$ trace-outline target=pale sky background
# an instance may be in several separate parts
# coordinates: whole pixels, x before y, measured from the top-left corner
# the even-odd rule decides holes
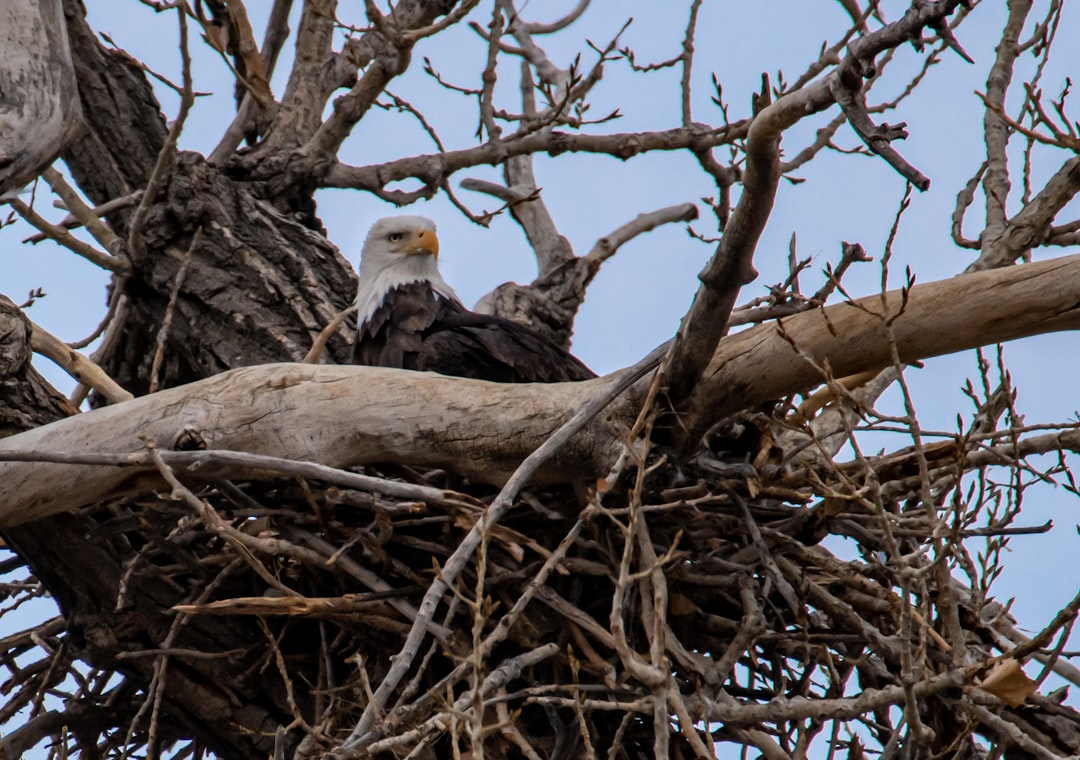
[[[986,156],[981,129],[983,110],[974,91],[983,89],[1005,13],[1004,2],[982,2],[956,35],[976,61],[974,66],[947,52],[917,93],[883,118],[892,123],[907,121],[910,138],[894,145],[933,182],[928,193],[915,193],[896,240],[890,285],[900,285],[906,265],[925,283],[961,272],[974,255],[953,245],[948,232],[956,195]],[[762,276],[744,291],[743,302],[785,278],[789,238],[797,232],[799,257],[813,256],[813,266],[801,279],[806,293],[817,289],[825,263],[838,261],[841,241],[860,242],[877,260],[904,191],[904,180],[880,159],[825,153],[797,172],[804,184],[783,183],[755,259]],[[601,374],[629,364],[672,335],[696,288],[696,278],[712,248],[688,237],[684,225],[668,225],[627,245],[601,269],[578,316],[573,349]],[[839,40],[850,24],[846,13],[832,0],[706,0],[700,12],[693,77],[695,118],[717,124],[721,115],[710,102],[712,72],[722,81],[733,119],[745,117],[763,70],[792,82],[816,59],[822,43]],[[702,198],[716,191],[688,153],[656,153],[621,162],[611,158],[571,154],[534,160],[537,178],[554,219],[579,254],[640,212],[688,201],[698,203],[702,216],[695,229],[712,235],[716,228]],[[530,281],[536,268],[520,229],[504,214],[485,230],[462,217],[443,196],[400,211],[368,194],[337,190],[317,193],[318,211],[332,240],[355,265],[367,229],[376,218],[393,213],[421,213],[438,221],[444,274],[469,304],[505,280]],[[1000,598],[1017,597],[1013,608],[1023,627],[1039,630],[1076,592],[1080,579],[1077,499],[1061,488],[1040,487],[1029,490],[1020,524],[1033,526],[1052,518],[1056,527],[1050,536],[1014,537],[1006,574],[995,585]],[[104,313],[106,276],[79,258],[49,245],[20,245],[28,229],[15,224],[0,231],[0,291],[19,303],[36,286],[49,294],[30,309],[30,317],[67,341],[88,335]],[[476,100],[443,90],[421,71],[425,55],[444,78],[476,88],[487,46],[464,24],[417,45],[411,70],[390,89],[419,107],[451,150],[475,145]],[[586,68],[596,59],[585,38],[602,47],[631,16],[635,19],[621,38],[643,64],[679,54],[690,2],[595,0],[576,25],[553,37],[536,38],[557,65],[566,66],[579,53]],[[1056,334],[1006,345],[1005,356],[1019,392],[1018,406],[1029,423],[1076,420],[1080,399],[1074,378],[1080,370],[1074,334]],[[624,61],[609,62],[590,100],[594,118],[618,107],[624,118],[588,130],[598,132],[667,128],[679,125],[678,67],[647,75],[631,73]],[[158,15],[135,2],[88,0],[91,24],[135,57],[178,82],[181,78],[175,12]],[[971,406],[959,389],[976,372],[973,352],[929,361],[908,373],[924,428],[954,431],[958,412],[970,418]],[[195,88],[215,95],[197,100],[181,140],[182,148],[209,153],[233,117],[232,77],[220,58],[201,43],[193,45]],[[411,116],[374,110],[359,125],[340,156],[347,163],[369,164],[435,149]],[[1069,76],[1080,80],[1080,7],[1066,7],[1055,54],[1041,81],[1046,92],[1056,95]],[[893,99],[923,58],[906,45],[870,99]],[[497,104],[510,111],[519,111],[517,60],[507,58],[498,73]],[[834,108],[791,129],[782,145],[794,156],[837,113]],[[844,281],[849,292],[859,296],[878,291],[881,273],[877,263],[858,266]],[[530,21],[551,21],[577,4],[571,0],[533,1],[521,10]],[[1031,171],[1036,189],[1069,156],[1043,149]],[[1020,83],[1036,62],[1030,54],[1021,58],[1009,101],[1015,108],[1023,94]],[[292,58],[289,41],[271,86],[280,98]],[[496,199],[460,190],[459,197],[475,211],[498,207]],[[269,1],[248,0],[248,8],[260,39]],[[970,238],[982,227],[982,199],[977,197],[965,228]],[[39,357],[36,365],[65,392],[72,383]],[[362,25],[362,2],[342,3],[341,18]],[[501,171],[483,167],[456,175],[454,185],[466,176],[500,180]],[[173,92],[157,87],[163,110],[172,119],[178,104]],[[894,0],[880,3],[892,20],[910,4]],[[848,149],[860,142],[845,125],[835,142]],[[1017,161],[1010,210],[1016,211],[1021,190]],[[1047,0],[1037,1],[1024,36],[1045,11]],[[486,26],[489,2],[469,17]],[[1060,224],[1080,214],[1075,202],[1057,220]],[[1070,254],[1071,250],[1036,251],[1036,258]],[[898,412],[894,393],[880,406]]]

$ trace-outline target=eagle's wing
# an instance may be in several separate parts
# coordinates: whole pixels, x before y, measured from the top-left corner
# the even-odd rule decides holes
[[[353,352],[353,362],[362,365],[412,369],[418,369],[417,357],[421,353],[426,335],[439,316],[441,300],[426,282],[413,282],[390,290],[374,313],[360,326]]]
[[[470,312],[456,301],[438,296],[426,282],[414,282],[390,290],[374,313],[359,327],[352,360],[358,364],[410,369],[499,382],[558,382],[590,379],[597,376],[575,357],[530,328],[504,318]]]
[[[424,342],[417,360],[417,369],[438,372],[444,374],[503,382],[556,382],[586,380],[597,376],[575,357],[532,329],[504,318],[470,312],[452,302],[443,301],[437,318]]]

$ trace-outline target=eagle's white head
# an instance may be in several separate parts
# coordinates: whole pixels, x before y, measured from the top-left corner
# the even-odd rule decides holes
[[[460,302],[456,292],[442,279],[437,262],[439,243],[434,222],[422,216],[405,215],[379,219],[371,228],[362,249],[359,270],[359,286],[357,300],[358,324],[362,325],[381,304],[387,293],[394,288],[414,282],[427,281],[439,295]]]

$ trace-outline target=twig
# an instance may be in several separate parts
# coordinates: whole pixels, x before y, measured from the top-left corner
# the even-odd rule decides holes
[[[314,733],[312,727],[308,724],[296,702],[292,680],[289,676],[286,664],[276,638],[262,618],[256,618],[258,624],[269,644],[274,657],[274,661],[285,688],[286,701],[291,711],[293,718],[292,724],[285,729],[287,730],[293,726],[299,726],[308,734]]]
[[[78,350],[87,346],[102,335],[120,311],[122,302],[125,298],[124,293],[128,279],[127,277],[117,277],[113,286],[106,313],[97,326],[89,335],[82,339],[67,344],[70,348]]]
[[[181,288],[184,282],[194,254],[201,246],[204,228],[200,225],[196,230],[186,252],[183,257],[181,265],[175,277],[163,319],[155,340],[155,349],[150,372],[148,394],[158,391],[159,375],[169,331],[170,330]]]
[[[313,364],[319,363],[328,341],[339,329],[346,320],[356,312],[356,305],[353,304],[337,314],[319,333],[308,352],[301,361],[302,363]]]
[[[18,197],[13,197],[5,200],[21,216],[44,235],[101,268],[123,275],[129,273],[130,265],[126,259],[118,259],[77,238],[66,229],[48,222]]]
[[[186,10],[186,1],[177,5],[182,63],[183,86],[179,108],[176,118],[171,126],[153,167],[146,185],[143,196],[131,219],[127,245],[131,256],[138,257],[145,254],[145,242],[143,236],[143,230],[150,207],[156,200],[174,161],[178,139],[184,127],[186,119],[195,99],[192,79]]]

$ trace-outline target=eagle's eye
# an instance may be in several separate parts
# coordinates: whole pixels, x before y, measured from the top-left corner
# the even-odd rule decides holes
[[[392,243],[396,243],[402,240],[404,236],[404,234],[400,232],[394,232],[387,235],[387,240]]]

